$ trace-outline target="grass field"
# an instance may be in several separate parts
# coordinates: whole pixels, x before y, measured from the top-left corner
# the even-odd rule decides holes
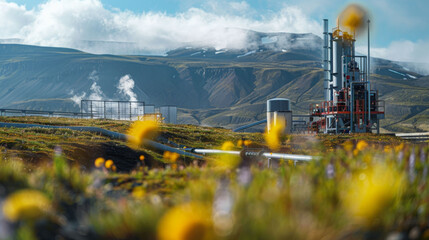
[[[427,143],[413,144],[391,136],[366,134],[353,135],[281,136],[279,152],[314,155],[320,158],[308,163],[296,164],[286,159],[276,161],[275,167],[267,168],[265,159],[243,159],[226,155],[208,156],[201,160],[184,157],[144,146],[136,147],[129,143],[86,132],[58,129],[31,128],[27,129],[0,128],[0,205],[0,239],[264,239],[429,239],[429,195],[428,186],[429,148]],[[234,133],[227,129],[199,127],[188,125],[160,125],[155,140],[161,143],[184,147],[227,149],[241,150],[243,142],[248,148],[269,151],[263,134]],[[130,133],[131,121],[77,120],[56,118],[22,117],[11,118],[1,117],[0,122],[32,123],[61,126],[95,126],[123,133]]]

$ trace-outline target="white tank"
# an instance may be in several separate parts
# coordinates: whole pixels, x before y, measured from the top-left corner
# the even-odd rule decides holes
[[[285,129],[284,133],[286,134],[290,134],[292,129],[292,112],[290,108],[290,101],[289,99],[281,98],[275,98],[267,101],[267,129],[268,133],[271,129],[271,125],[272,127],[279,119],[283,119],[286,125],[284,129]]]

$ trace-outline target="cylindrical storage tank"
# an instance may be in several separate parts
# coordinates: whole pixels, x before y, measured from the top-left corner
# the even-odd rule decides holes
[[[291,133],[292,129],[292,112],[290,106],[290,101],[289,99],[281,98],[275,98],[267,101],[267,131],[270,132],[271,128],[273,125],[278,123],[280,119],[283,119],[286,125],[284,129],[285,129],[284,133],[288,134]]]
[[[333,42],[333,60],[332,58],[333,63],[333,67],[332,71],[333,77],[333,85],[334,89],[338,91],[342,88],[342,61],[341,61],[343,54],[343,40],[341,39],[335,39]]]
[[[155,113],[155,106],[153,105],[145,105],[144,108],[144,114],[151,114]]]
[[[175,106],[164,106],[160,107],[160,113],[162,114],[162,118],[165,120],[162,122],[167,123],[176,124],[177,122],[177,107]]]

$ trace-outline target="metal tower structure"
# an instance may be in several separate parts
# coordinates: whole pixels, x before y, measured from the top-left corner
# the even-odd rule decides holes
[[[324,100],[321,104],[311,105],[310,110],[311,121],[309,126],[312,131],[327,133],[366,133],[375,131],[379,134],[379,120],[384,118],[384,101],[379,100],[378,94],[378,90],[371,90],[369,74],[370,65],[366,56],[357,56],[355,52],[355,36],[347,32],[341,30],[338,25],[332,32],[328,32],[328,20],[324,18],[324,34],[323,57],[324,79]],[[368,46],[369,44],[369,20],[368,22]],[[368,48],[368,57],[369,55],[369,46]]]

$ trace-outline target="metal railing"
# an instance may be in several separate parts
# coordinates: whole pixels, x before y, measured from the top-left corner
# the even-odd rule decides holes
[[[145,103],[138,101],[121,101],[99,100],[81,100],[81,113],[85,114],[91,118],[100,119],[130,120],[136,120],[140,116],[144,115],[145,111]]]
[[[15,109],[0,109],[0,116],[36,116],[55,117],[59,117],[80,118],[86,118],[90,117],[88,114],[84,113],[76,112],[56,111],[49,111],[35,110]]]

